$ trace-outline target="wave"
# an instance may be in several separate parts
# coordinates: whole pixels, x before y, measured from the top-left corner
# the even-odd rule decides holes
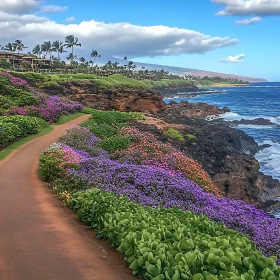
[[[265,140],[258,144],[263,145],[267,144],[271,146],[261,150],[256,154],[256,158],[261,164],[261,170],[266,174],[271,176],[276,179],[280,180],[280,143],[269,140]]]
[[[243,129],[247,129],[245,128],[252,129],[270,129],[274,127],[274,126],[265,125],[261,125],[247,124],[238,124],[237,127]]]
[[[254,120],[260,118],[262,118],[268,120],[272,123],[275,124],[280,125],[280,116],[275,116],[275,117],[259,115],[255,116],[251,115],[252,116],[245,115],[241,115],[237,113],[232,112],[228,112],[219,116],[224,119],[226,121],[240,121],[241,119],[248,120]]]

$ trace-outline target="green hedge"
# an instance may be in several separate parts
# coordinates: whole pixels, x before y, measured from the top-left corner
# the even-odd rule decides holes
[[[0,118],[0,149],[2,146],[2,148],[15,141],[16,139],[24,137],[31,134],[35,134],[37,133],[43,128],[47,127],[48,125],[45,121],[39,118],[35,117],[23,116],[19,115],[16,115],[12,116],[8,116],[10,117],[2,116]]]
[[[80,193],[75,193],[69,201],[69,205],[77,212],[78,218],[96,230],[97,236],[108,240],[112,246],[117,246],[119,251],[124,254],[129,266],[138,277],[146,279],[161,280],[177,280],[182,279],[205,280],[221,280],[226,279],[239,280],[249,280],[260,279],[275,280],[280,279],[280,269],[276,264],[274,258],[264,257],[261,252],[257,250],[255,244],[251,243],[245,235],[227,228],[222,224],[211,221],[203,215],[197,215],[189,211],[182,211],[176,208],[168,209],[159,209],[147,208],[134,204],[124,197],[118,197],[113,194],[95,189]]]

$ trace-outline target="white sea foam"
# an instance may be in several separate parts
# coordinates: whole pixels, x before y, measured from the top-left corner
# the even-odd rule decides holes
[[[260,118],[262,118],[268,120],[272,123],[275,124],[279,124],[280,126],[280,116],[270,117],[272,116],[265,116],[261,115],[255,116],[241,115],[237,113],[232,112],[228,112],[226,113],[221,115],[220,117],[224,119],[226,121],[236,121],[234,120],[240,121],[241,119],[248,120],[254,120]]]
[[[258,144],[262,145],[267,144],[271,146],[269,147],[261,150],[256,154],[256,158],[260,163],[261,161],[262,168],[261,168],[264,173],[268,175],[271,175],[273,178],[280,179],[280,143],[269,140],[266,140]]]
[[[262,125],[246,124],[241,124],[237,125],[237,127],[243,129],[241,128],[245,129],[243,128],[256,129],[270,129],[274,127],[275,126],[266,125]]]

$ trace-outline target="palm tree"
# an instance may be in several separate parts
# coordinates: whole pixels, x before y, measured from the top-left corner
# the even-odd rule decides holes
[[[66,48],[71,48],[71,53],[73,58],[74,56],[74,47],[76,46],[80,46],[81,48],[81,44],[79,43],[78,42],[78,38],[76,37],[73,36],[75,35],[70,35],[65,38],[65,42],[64,46],[66,46]]]
[[[52,45],[53,44],[49,41],[47,41],[43,43],[41,47],[42,51],[47,53],[48,55],[49,53],[50,59],[51,60],[52,60],[51,58],[53,50]]]
[[[37,45],[33,48],[32,53],[33,54],[37,56],[39,56],[39,58],[41,58],[42,50],[40,45],[39,44]]]
[[[82,57],[78,60],[82,63],[85,63],[86,59],[83,57]]]
[[[127,65],[128,60],[127,56],[126,56],[122,59],[126,61],[126,64],[124,65]]]
[[[98,50],[92,50],[91,55],[92,59],[93,57],[95,62],[96,60],[96,58],[100,58],[102,56],[96,51]]]
[[[58,41],[56,41],[52,43],[52,47],[54,52],[57,52],[57,57],[59,61],[60,59],[60,54],[65,53],[63,52],[67,52],[64,50],[64,46],[63,42],[56,40]]]
[[[16,40],[14,44],[16,47],[17,52],[18,50],[18,55],[23,49],[27,48],[29,47],[27,47],[23,44],[21,40]]]
[[[74,53],[71,53],[65,58],[70,61],[71,71],[71,73],[73,73],[73,69],[76,64],[74,63],[77,58],[77,56],[75,55],[72,54]]]
[[[2,47],[2,49],[8,51],[12,53],[12,61],[13,71],[14,69],[14,54],[16,51],[16,45],[12,43],[8,43],[6,46]]]

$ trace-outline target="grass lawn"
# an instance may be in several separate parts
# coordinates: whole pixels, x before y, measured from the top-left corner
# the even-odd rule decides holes
[[[85,114],[83,113],[74,113],[76,114],[65,115],[61,116],[57,122],[56,121],[55,125],[59,125],[64,124],[81,116]]]

